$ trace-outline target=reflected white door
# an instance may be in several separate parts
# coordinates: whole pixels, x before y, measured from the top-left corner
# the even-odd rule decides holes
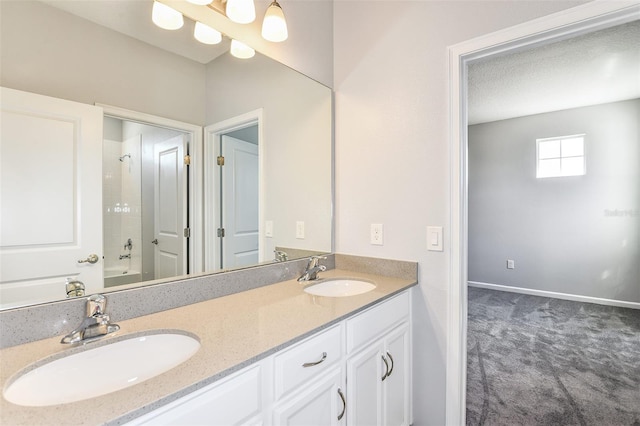
[[[66,298],[65,278],[75,278],[84,282],[88,294],[102,289],[102,135],[103,115],[102,108],[0,87],[1,111],[0,162],[0,261],[0,302],[4,307]],[[99,258],[96,263],[77,263],[93,254]]]
[[[186,219],[186,180],[187,176],[184,170],[184,154],[186,150],[186,136],[181,135],[154,145],[154,220],[155,238],[154,267],[155,279],[178,276],[186,273],[186,251],[187,239],[184,235],[184,230],[187,226]]]
[[[222,239],[222,268],[231,268],[257,264],[259,260],[259,210],[259,195],[258,146],[223,134],[221,141],[222,145],[221,152],[225,159],[222,169],[222,226],[225,231],[225,235]]]

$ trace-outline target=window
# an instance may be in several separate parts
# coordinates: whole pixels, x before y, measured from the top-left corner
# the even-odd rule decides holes
[[[585,175],[584,134],[568,136],[540,139],[536,139],[537,147],[537,169],[536,178],[557,177]]]

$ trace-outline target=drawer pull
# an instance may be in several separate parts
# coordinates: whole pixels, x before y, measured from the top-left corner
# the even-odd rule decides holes
[[[318,361],[315,362],[305,363],[302,365],[304,368],[311,367],[319,364],[323,362],[327,357],[327,353],[325,352],[322,353],[322,358]]]
[[[342,389],[338,388],[338,393],[342,401],[343,405],[343,409],[337,419],[338,419],[339,422],[343,417],[346,411],[346,401],[344,395],[341,390]]]
[[[386,353],[389,358],[391,362],[391,367],[388,372],[387,375],[387,377],[391,375],[393,371],[394,367],[394,361],[391,354],[387,351]]]
[[[385,356],[383,354],[381,357],[386,367],[386,370],[384,374],[381,379],[383,381],[388,377],[390,373],[389,369],[389,365],[387,360]]]

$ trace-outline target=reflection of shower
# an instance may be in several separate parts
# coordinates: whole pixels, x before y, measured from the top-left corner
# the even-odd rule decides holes
[[[122,162],[124,161],[124,158],[131,158],[131,154],[126,154],[124,155],[120,157],[119,156],[119,161]]]

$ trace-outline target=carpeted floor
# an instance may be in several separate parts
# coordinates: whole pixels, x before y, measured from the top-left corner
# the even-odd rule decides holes
[[[613,307],[469,287],[467,394],[467,425],[581,425],[606,426],[629,425],[640,426],[640,310]]]

